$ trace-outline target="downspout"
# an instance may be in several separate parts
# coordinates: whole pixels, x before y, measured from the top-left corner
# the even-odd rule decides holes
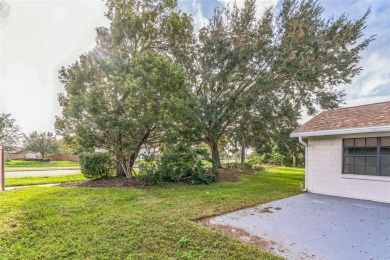
[[[304,191],[308,191],[308,145],[307,143],[303,141],[302,137],[300,135],[299,139],[299,143],[300,143],[305,146],[305,183],[303,192]]]

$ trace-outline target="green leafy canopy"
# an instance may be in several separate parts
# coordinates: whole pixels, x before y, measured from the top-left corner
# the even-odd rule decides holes
[[[268,129],[260,134],[269,135],[277,128],[282,128],[285,123],[279,124],[280,112],[284,113],[283,118],[290,118],[288,125],[295,126],[302,110],[306,109],[309,114],[314,114],[319,109],[328,109],[337,107],[343,99],[345,93],[336,89],[339,84],[348,84],[362,69],[358,63],[361,58],[361,53],[374,38],[372,37],[364,38],[365,25],[370,9],[358,20],[352,21],[345,15],[338,17],[324,18],[323,13],[324,9],[319,1],[307,0],[283,0],[280,10],[268,8],[260,19],[256,17],[256,0],[246,0],[242,9],[236,6],[216,9],[208,25],[201,29],[194,45],[190,62],[193,68],[189,72],[199,105],[197,111],[199,120],[203,126],[203,141],[210,146],[215,160],[219,162],[218,144],[232,128],[243,126],[244,122],[257,124],[253,128]],[[248,112],[250,120],[246,119]],[[249,125],[243,127],[249,130]]]

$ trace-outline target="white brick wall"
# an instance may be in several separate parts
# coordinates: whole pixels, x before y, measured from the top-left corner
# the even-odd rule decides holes
[[[382,134],[375,134],[339,136],[309,138],[308,143],[308,191],[315,193],[338,196],[390,203],[390,177],[386,176],[380,176],[348,175],[342,174],[342,139],[345,138],[371,137],[390,136],[390,133],[384,133]]]

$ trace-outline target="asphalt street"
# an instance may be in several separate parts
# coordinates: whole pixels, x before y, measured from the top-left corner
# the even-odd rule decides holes
[[[71,174],[79,174],[82,172],[79,170],[51,170],[47,171],[31,171],[11,172],[5,172],[5,178],[12,178],[31,177],[36,177],[51,176],[55,176]]]

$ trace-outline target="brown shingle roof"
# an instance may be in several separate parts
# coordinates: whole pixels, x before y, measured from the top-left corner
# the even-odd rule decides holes
[[[390,101],[386,102],[365,105],[359,106],[336,109],[322,112],[292,132],[295,133],[312,132],[319,131],[334,130],[355,128],[359,128],[381,126],[390,126]]]

